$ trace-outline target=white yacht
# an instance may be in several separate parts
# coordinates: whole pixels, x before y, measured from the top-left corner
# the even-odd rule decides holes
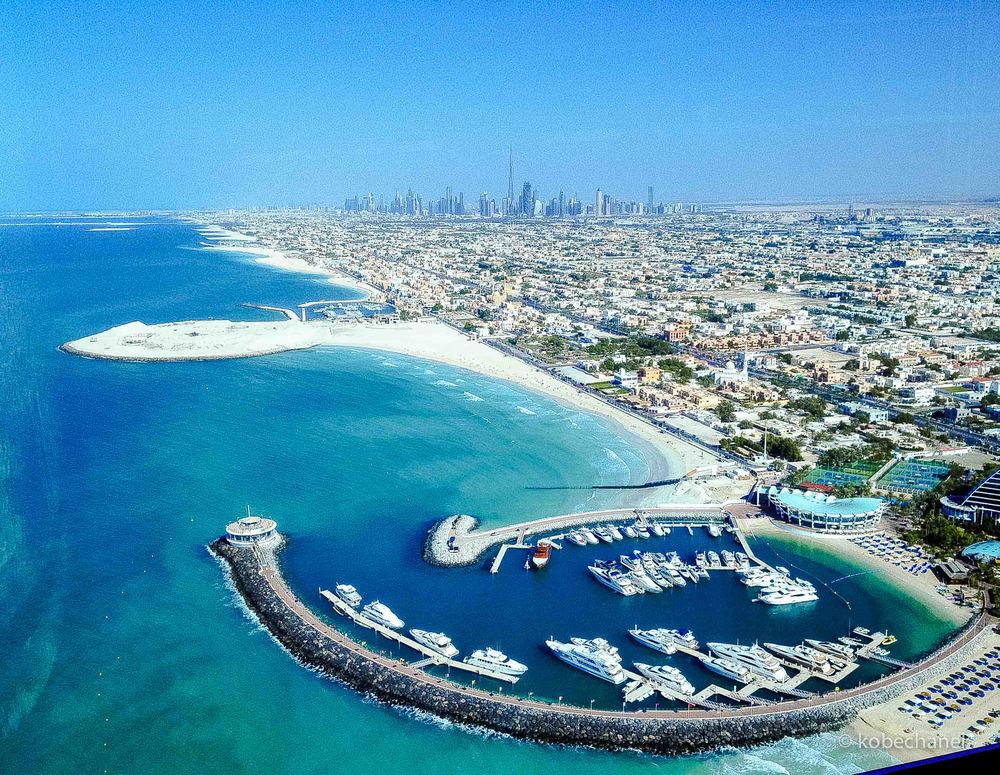
[[[592,532],[602,541],[606,543],[613,543],[614,539],[610,531],[602,527],[594,528]]]
[[[674,568],[669,568],[669,577],[672,583],[676,586],[682,587],[686,586],[686,581],[682,575],[680,574],[678,570]]]
[[[638,522],[633,525],[633,527],[638,537],[644,539],[650,539],[650,532],[648,528],[644,525]]]
[[[686,696],[691,696],[696,692],[695,688],[677,668],[665,665],[650,665],[637,662],[633,664],[641,674],[649,679],[655,684],[661,684],[667,688]]]
[[[567,534],[566,536],[567,540],[579,546],[583,546],[588,543],[586,537],[580,532],[575,531]]]
[[[662,525],[658,523],[654,522],[649,524],[649,528],[654,535],[658,537],[663,537],[665,534]]]
[[[640,567],[632,571],[627,575],[636,585],[648,592],[657,594],[662,592],[663,588],[658,584]]]
[[[362,613],[370,620],[392,629],[401,629],[405,623],[397,616],[384,604],[376,600],[366,605],[362,609]]]
[[[721,554],[722,558],[722,563],[724,567],[728,568],[732,568],[736,567],[736,560],[735,556],[731,551],[727,550],[723,550]]]
[[[813,648],[839,658],[850,661],[855,657],[854,650],[850,647],[839,643],[809,639],[804,642]]]
[[[609,588],[623,595],[628,596],[641,593],[646,591],[639,588],[624,574],[617,568],[613,567],[604,567],[592,565],[587,567],[597,580]]]
[[[454,645],[449,637],[442,633],[432,632],[414,628],[409,631],[414,640],[432,650],[437,652],[450,659],[458,655],[459,651]]]
[[[707,567],[708,563],[705,551],[700,551],[696,553],[695,562],[697,567],[704,569]]]
[[[586,543],[590,544],[595,545],[599,543],[599,539],[590,529],[586,528],[581,528],[578,532],[584,537]]]
[[[745,684],[751,683],[754,679],[754,675],[747,667],[729,659],[717,657],[703,657],[702,662],[703,666],[712,671],[720,675]]]
[[[721,566],[721,561],[719,555],[714,551],[708,551],[708,560],[711,567],[717,567]]]
[[[780,682],[788,680],[789,676],[777,658],[758,646],[752,646],[714,642],[710,642],[706,645],[715,655],[729,659],[748,668],[753,672],[768,679]]]
[[[594,638],[587,638],[571,637],[570,642],[575,645],[586,647],[606,652],[611,657],[620,663],[621,657],[618,649],[605,639],[600,637]]]
[[[675,653],[678,645],[697,650],[699,644],[691,631],[684,629],[677,629],[657,628],[649,630],[644,630],[637,628],[629,629],[629,634],[637,641],[653,649],[669,655]]]
[[[626,525],[621,528],[621,532],[627,537],[632,539],[637,538],[638,535],[636,531],[631,525]]]
[[[817,601],[818,597],[815,592],[806,589],[798,588],[786,588],[760,594],[755,600],[773,606],[779,606]]]
[[[578,645],[574,643],[564,643],[550,639],[545,642],[555,656],[570,665],[601,679],[617,685],[624,683],[626,678],[619,661],[607,652],[603,650],[584,645]]]
[[[360,605],[362,598],[354,586],[349,584],[337,584],[335,588],[335,592],[338,598],[351,607],[356,608]]]
[[[668,576],[662,572],[660,568],[655,563],[651,563],[648,565],[644,565],[644,570],[647,576],[653,580],[656,584],[665,589],[671,588],[673,585]]]
[[[463,659],[466,664],[511,676],[519,676],[526,672],[528,668],[523,664],[512,659],[500,651],[492,648],[474,650],[471,655]]]
[[[783,578],[760,568],[751,568],[745,571],[737,571],[737,574],[743,584],[749,587],[758,587],[765,588],[788,582]]]
[[[610,524],[605,528],[610,532],[614,540],[618,541],[623,540],[624,536],[617,526]]]
[[[790,662],[802,665],[812,671],[828,675],[834,672],[827,655],[806,645],[800,645],[792,647],[773,643],[764,643],[766,648]]]
[[[714,538],[721,537],[722,531],[718,524],[713,522],[709,523],[707,527],[709,535]]]

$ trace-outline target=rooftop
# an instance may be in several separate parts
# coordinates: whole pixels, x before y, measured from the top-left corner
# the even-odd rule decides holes
[[[962,552],[963,556],[970,557],[980,561],[995,561],[1000,560],[1000,541],[992,540],[977,543],[969,546]]]
[[[838,498],[814,492],[804,492],[797,490],[779,489],[775,486],[769,496],[786,507],[799,511],[803,511],[825,516],[850,515],[864,514],[877,511],[883,504],[881,498]]]
[[[276,528],[276,522],[268,518],[257,516],[248,516],[228,524],[226,529],[228,534],[242,536],[253,535],[257,535],[268,532]]]

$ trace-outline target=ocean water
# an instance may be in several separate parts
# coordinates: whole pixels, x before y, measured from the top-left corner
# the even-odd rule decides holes
[[[538,649],[540,637],[605,634],[637,658],[621,628],[635,624],[691,626],[701,639],[816,632],[898,619],[899,653],[926,651],[946,634],[946,625],[867,581],[836,586],[852,602],[850,611],[834,602],[785,622],[750,604],[745,590],[721,575],[694,588],[626,602],[587,579],[585,563],[612,550],[566,548],[543,574],[526,574],[513,554],[495,577],[478,568],[441,571],[420,562],[424,530],[441,515],[467,511],[490,523],[625,503],[635,491],[536,490],[531,487],[644,481],[651,469],[640,448],[616,436],[605,423],[513,386],[417,359],[358,350],[316,350],[241,361],[177,364],[123,364],[72,358],[55,349],[64,341],[131,320],[157,322],[198,317],[260,318],[242,302],[288,305],[320,297],[353,296],[319,278],[262,268],[243,256],[198,250],[199,237],[188,225],[167,219],[133,221],[129,231],[99,231],[102,219],[5,217],[0,222],[0,491],[0,772],[386,772],[602,772],[854,772],[892,761],[885,755],[841,745],[835,734],[752,749],[674,758],[535,745],[462,729],[428,716],[383,707],[297,666],[245,613],[204,546],[249,504],[276,518],[292,540],[284,560],[292,585],[324,612],[314,590],[347,579],[393,606],[411,625],[445,629],[464,650],[495,642],[532,666],[523,691],[613,705],[615,693],[553,661]],[[801,571],[829,581],[852,570],[825,558],[801,557]],[[660,548],[689,552],[712,539],[683,532],[664,540]],[[699,685],[711,679],[689,664],[674,661]]]

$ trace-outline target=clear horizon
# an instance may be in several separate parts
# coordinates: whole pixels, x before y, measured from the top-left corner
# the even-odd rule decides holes
[[[499,201],[507,192],[507,146],[513,146],[515,190],[529,180],[544,200],[563,192],[589,202],[598,188],[617,198],[644,201],[649,184],[657,201],[771,203],[975,200],[1000,193],[1000,8],[983,2],[893,3],[787,3],[755,13],[741,4],[719,3],[709,9],[670,4],[548,6],[468,4],[456,11],[371,4],[363,13],[310,3],[279,9],[249,3],[228,10],[181,2],[149,7],[136,3],[38,4],[15,2],[8,7],[0,38],[7,55],[0,77],[7,110],[0,117],[1,212],[340,206],[348,196],[413,191],[436,199],[450,186],[472,204],[484,190]]]

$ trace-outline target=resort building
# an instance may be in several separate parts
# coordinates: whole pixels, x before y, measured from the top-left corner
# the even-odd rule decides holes
[[[1000,468],[979,482],[964,498],[953,500],[950,496],[941,497],[940,502],[944,515],[954,519],[970,522],[983,522],[984,518],[996,520],[1000,518]]]
[[[248,515],[236,521],[229,523],[226,528],[226,540],[231,544],[242,547],[258,546],[264,548],[274,545],[280,540],[280,535],[277,530],[277,525],[274,520],[260,516],[251,515],[248,507]]]
[[[777,517],[794,525],[826,533],[854,533],[872,530],[878,525],[885,507],[884,501],[879,498],[841,498],[817,492],[808,492],[773,486],[766,491],[768,501]]]

